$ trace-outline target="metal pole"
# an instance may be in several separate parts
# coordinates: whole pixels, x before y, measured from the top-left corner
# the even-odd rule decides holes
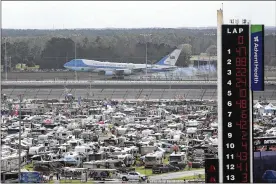
[[[76,66],[76,55],[77,57],[76,49],[77,51],[76,46],[76,39],[75,39],[74,43],[74,47],[75,51],[74,49],[75,61],[75,68]],[[75,79],[77,82],[77,73],[75,69]]]
[[[19,168],[18,175],[19,182],[20,184],[21,172],[21,107],[22,99],[22,95],[19,95],[20,99],[19,115],[19,161],[18,170]]]
[[[146,82],[147,80],[147,59],[148,61],[147,56],[147,40],[146,43]]]
[[[90,95],[92,99],[91,87],[92,83],[91,85],[92,81],[92,74],[90,74]]]
[[[141,34],[139,35],[144,36],[146,47],[146,82],[147,80],[147,60],[148,62],[147,53],[147,41],[146,36],[151,36],[151,34]]]
[[[7,38],[5,38],[5,54],[4,58],[5,62],[5,80],[7,80],[7,51],[6,46]]]
[[[249,82],[249,100],[250,114],[249,119],[251,123],[248,125],[250,126],[249,129],[250,147],[251,150],[253,150],[253,127],[253,108],[253,91],[251,89],[251,83]],[[252,56],[251,49],[251,20],[248,21],[249,29],[249,71],[251,71],[251,54]],[[251,174],[249,180],[251,184],[253,181],[253,157],[254,159],[253,151],[251,151],[250,154],[250,169],[249,167]],[[251,75],[249,75],[249,81],[252,81],[251,80]]]
[[[209,56],[209,61],[208,66],[209,72],[207,74],[207,80],[209,81],[210,76],[209,78],[209,76],[211,71],[210,64],[211,56]]]
[[[217,88],[217,99],[218,123],[218,148],[219,168],[219,183],[223,183],[223,170],[224,170],[223,166],[223,162],[222,147],[223,149],[222,140],[222,119],[223,121],[222,112],[222,67],[221,69],[222,63],[222,34],[223,14],[223,10],[221,9],[219,10],[217,10],[217,79],[218,83]]]

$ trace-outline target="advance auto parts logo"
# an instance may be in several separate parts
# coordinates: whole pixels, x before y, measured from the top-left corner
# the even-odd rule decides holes
[[[258,140],[260,139],[256,140],[255,139],[254,144],[255,146],[262,145],[276,145],[276,139],[266,139]]]
[[[255,140],[254,143],[255,146],[257,146],[261,144],[261,141],[259,140]]]
[[[264,140],[264,144],[266,145],[271,144],[276,145],[276,139],[267,139],[269,140]]]

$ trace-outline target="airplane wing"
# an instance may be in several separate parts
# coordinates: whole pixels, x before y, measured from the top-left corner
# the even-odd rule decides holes
[[[144,70],[142,69],[108,69],[100,68],[102,69],[98,69],[97,71],[99,75],[104,75],[109,76],[116,75],[120,76],[118,75],[123,75],[125,76],[133,74],[138,72],[142,72]]]
[[[134,69],[116,69],[114,73],[117,75],[130,75],[136,73],[143,72],[144,70],[144,68],[136,68]]]

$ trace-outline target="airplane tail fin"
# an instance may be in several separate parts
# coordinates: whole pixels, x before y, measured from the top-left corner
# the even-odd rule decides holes
[[[183,48],[183,45],[179,45],[174,51],[164,57],[159,61],[155,64],[158,65],[167,65],[174,66],[176,63]]]

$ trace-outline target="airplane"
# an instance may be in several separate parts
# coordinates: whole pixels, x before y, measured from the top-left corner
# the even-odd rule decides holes
[[[140,73],[150,73],[163,72],[172,71],[176,69],[177,69],[176,63],[183,48],[183,45],[179,45],[176,49],[169,54],[162,58],[161,60],[154,64],[144,64],[124,63],[104,62],[100,61],[83,59],[74,59],[64,64],[65,68],[70,70],[77,71],[95,72],[100,75],[111,76],[123,76],[134,75]]]

